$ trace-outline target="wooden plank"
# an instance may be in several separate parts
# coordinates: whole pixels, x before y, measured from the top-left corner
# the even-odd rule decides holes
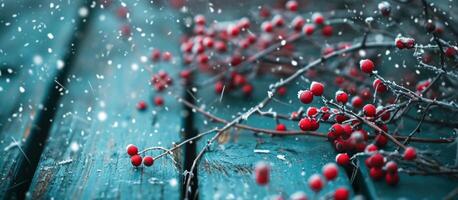
[[[67,94],[62,99],[46,146],[30,188],[29,193],[31,198],[79,198],[86,199],[109,198],[158,199],[178,199],[180,194],[179,171],[170,159],[164,158],[157,160],[151,168],[135,168],[130,163],[130,159],[124,150],[128,144],[135,144],[141,149],[152,146],[161,146],[170,147],[171,143],[179,140],[180,136],[182,106],[170,96],[163,94],[165,101],[164,107],[156,107],[150,104],[152,97],[158,95],[148,84],[152,74],[145,69],[152,69],[153,73],[162,68],[176,78],[179,65],[173,64],[163,64],[151,65],[150,60],[143,64],[141,56],[149,57],[152,47],[168,51],[177,56],[179,31],[176,21],[171,12],[153,8],[149,2],[144,1],[128,4],[131,14],[133,40],[117,39],[119,27],[125,23],[115,18],[117,7],[113,7],[98,14],[78,57],[65,89]],[[135,107],[140,99],[149,102],[149,108],[144,112],[137,111]],[[180,84],[176,83],[170,90],[179,93]],[[143,32],[139,32],[134,27],[141,27]],[[146,21],[144,15],[148,16]]]
[[[0,37],[0,103],[2,107],[0,111],[0,149],[2,153],[2,159],[0,159],[0,198],[4,197],[6,191],[10,189],[12,179],[14,175],[14,168],[18,163],[18,157],[23,156],[23,146],[27,140],[37,114],[42,108],[48,86],[54,83],[54,79],[59,71],[59,66],[63,65],[63,60],[67,51],[67,46],[72,36],[74,21],[78,16],[78,11],[81,1],[74,1],[58,4],[53,1],[29,2],[8,1],[2,11],[2,25]],[[6,27],[7,23],[11,24]]]
[[[199,194],[200,199],[226,198],[259,199],[274,195],[281,195],[287,197],[298,191],[306,192],[310,199],[314,194],[308,186],[307,180],[313,173],[321,173],[321,167],[330,162],[334,162],[336,153],[326,139],[306,136],[280,136],[273,137],[266,135],[256,135],[245,130],[236,131],[232,129],[229,141],[213,146],[210,151],[205,154],[198,168]],[[225,93],[221,103],[219,95],[215,94],[213,87],[209,86],[199,90],[197,95],[203,98],[198,100],[198,105],[204,105],[209,112],[230,121],[239,114],[246,111],[264,98],[269,84],[275,82],[279,78],[256,78],[254,94],[248,99],[236,94]],[[285,97],[281,97],[267,106],[265,110],[272,108],[284,114],[297,110],[300,106],[296,97],[297,91],[306,84],[297,82],[288,87],[288,92]],[[265,161],[271,164],[271,180],[269,186],[265,187],[257,185],[253,178],[253,167],[259,161]],[[335,181],[329,182],[319,195],[330,195],[337,187],[345,187],[351,190],[351,185],[343,168],[339,168],[339,176]],[[254,127],[270,129],[275,129],[276,123],[274,119],[254,115],[244,123]],[[215,126],[222,127],[222,124],[214,124],[199,115],[196,121],[197,127],[201,132]],[[288,130],[298,130],[297,122],[288,122],[283,120],[282,123],[286,124]],[[200,150],[206,142],[205,138],[199,142]],[[321,124],[321,130],[326,130],[328,125]],[[264,152],[254,152],[259,149]]]

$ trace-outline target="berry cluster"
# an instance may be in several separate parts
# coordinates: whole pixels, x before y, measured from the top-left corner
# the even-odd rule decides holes
[[[146,156],[142,158],[143,157],[139,155],[138,149],[135,145],[129,144],[126,148],[127,154],[132,157],[130,157],[131,161],[131,164],[136,167],[140,166],[142,164],[148,167],[153,165],[154,163],[154,158],[150,156]]]
[[[314,174],[308,178],[308,186],[313,192],[318,193],[323,189],[328,181],[332,181],[336,179],[338,175],[339,171],[337,165],[333,163],[329,163],[324,165],[322,169],[322,174]],[[271,168],[269,164],[264,162],[258,162],[255,167],[254,172],[254,178],[257,184],[263,186],[268,184],[270,180],[270,172]],[[345,200],[349,199],[350,193],[348,189],[344,187],[340,187],[333,192],[334,199],[339,200]],[[303,200],[307,198],[307,194],[301,191],[298,191],[291,195],[291,199]]]

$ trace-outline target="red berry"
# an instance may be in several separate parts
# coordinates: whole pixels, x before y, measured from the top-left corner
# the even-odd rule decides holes
[[[194,18],[194,22],[198,25],[205,25],[206,21],[205,17],[202,15],[196,15]]]
[[[382,169],[380,168],[378,168],[374,167],[370,169],[370,174],[371,178],[375,180],[379,180],[383,178],[384,173]]]
[[[228,27],[227,32],[230,36],[234,37],[238,36],[240,31],[239,28],[239,27],[232,25]]]
[[[317,174],[313,174],[308,180],[309,187],[313,190],[313,191],[318,192],[322,189],[324,185],[324,181],[322,180],[321,176]]]
[[[416,152],[415,148],[411,147],[407,147],[405,150],[403,156],[405,161],[406,160],[414,160],[416,157]]]
[[[245,18],[240,19],[237,25],[239,27],[242,29],[248,29],[250,26],[250,22],[248,18],[244,17]]]
[[[122,6],[123,7],[119,7],[117,11],[117,15],[121,18],[127,18],[128,10],[127,8]]]
[[[342,91],[337,91],[335,97],[337,102],[344,104],[347,103],[348,99],[348,94]]]
[[[402,49],[405,48],[403,41],[399,38],[396,38],[395,40],[395,44],[398,49]]]
[[[305,23],[305,20],[300,16],[298,16],[294,18],[292,22],[292,26],[295,31],[301,31]]]
[[[385,177],[385,180],[388,185],[392,185],[392,186],[396,185],[399,181],[399,177],[398,173],[387,173]]]
[[[285,125],[280,123],[281,124],[277,124],[276,126],[276,130],[279,131],[286,131],[287,129]]]
[[[164,103],[164,99],[162,97],[158,96],[157,95],[154,99],[154,101],[155,105],[160,106],[162,106]]]
[[[304,91],[299,91],[299,98],[302,103],[307,104],[311,103],[313,100],[313,93],[311,91],[307,90],[302,90]]]
[[[347,153],[339,153],[341,154],[337,154],[336,159],[336,163],[343,166],[346,166],[350,164],[350,158]]]
[[[286,3],[286,8],[291,11],[294,12],[298,10],[298,2],[294,0],[291,0]]]
[[[390,162],[386,163],[385,167],[387,172],[390,173],[392,173],[393,174],[398,172],[398,167],[396,163],[397,162],[392,161],[388,161]]]
[[[285,87],[281,87],[279,88],[278,88],[277,92],[280,96],[284,96],[286,94],[287,90],[287,88]]]
[[[337,188],[334,192],[334,200],[348,200],[349,198],[349,190],[347,188],[341,187],[339,188]]]
[[[147,107],[147,105],[145,101],[140,101],[139,103],[138,101],[136,108],[137,106],[137,109],[142,111],[146,109]]]
[[[358,96],[354,96],[351,101],[353,107],[356,108],[360,108],[362,106],[363,102],[362,98]]]
[[[205,54],[199,54],[197,58],[197,59],[200,64],[204,64],[208,63],[209,59],[209,57]]]
[[[323,175],[328,181],[333,180],[338,176],[338,168],[336,164],[332,163],[329,163],[324,166],[323,167],[322,171]]]
[[[377,146],[373,144],[370,144],[366,146],[365,151],[366,152],[374,152],[378,150]]]
[[[333,32],[333,27],[329,25],[327,25],[323,27],[322,30],[322,35],[326,37],[328,37],[332,36]]]
[[[453,47],[448,47],[445,51],[445,55],[448,57],[453,57],[457,54],[457,50]]]
[[[149,156],[145,156],[143,159],[143,164],[146,166],[152,166],[154,162],[154,161],[153,157]]]
[[[129,144],[126,148],[126,150],[128,154],[128,155],[133,156],[138,154],[138,149],[135,145],[131,144]]]
[[[270,166],[266,163],[262,162],[258,162],[255,167],[255,179],[257,183],[257,184],[261,185],[265,185],[269,183],[270,173]]]
[[[315,29],[315,26],[312,24],[306,24],[303,28],[303,32],[308,36],[312,35]]]
[[[162,59],[165,61],[170,61],[172,57],[172,54],[169,52],[167,51],[162,54]]]
[[[378,4],[378,8],[380,12],[383,16],[389,16],[391,11],[391,7],[390,3],[386,2],[387,1],[382,1],[382,2]]]
[[[306,131],[308,131],[312,129],[312,123],[310,118],[306,117],[307,118],[302,118],[299,122],[299,126],[301,130]]]
[[[325,22],[324,18],[321,13],[315,13],[312,15],[312,19],[315,24],[320,25],[324,24],[324,20]]]
[[[319,123],[315,118],[311,118],[310,122],[311,126],[310,129],[311,131],[315,131],[319,129]]]
[[[335,119],[337,123],[343,123],[346,119],[347,121],[348,117],[341,113],[335,115]]]
[[[282,16],[280,15],[276,15],[272,20],[272,22],[275,26],[280,27],[282,27],[283,26],[285,22]],[[263,29],[265,32],[264,28]]]
[[[343,125],[342,126],[344,131],[342,133],[342,137],[345,139],[350,137],[353,132],[353,127],[352,129],[351,125],[347,124]]]
[[[217,41],[216,43],[215,41],[215,49],[219,52],[221,53],[226,52],[227,48],[227,47],[225,43],[221,41]]]
[[[243,93],[246,95],[251,95],[253,91],[253,86],[250,84],[245,84],[242,88]]]
[[[265,32],[269,33],[273,32],[273,27],[272,23],[268,22],[263,22],[261,26],[262,30]]]
[[[360,69],[365,73],[372,73],[372,71],[373,71],[375,67],[374,63],[370,60],[369,59],[365,59],[360,61]]]
[[[370,104],[366,104],[363,108],[363,111],[366,117],[375,117],[376,113],[376,107],[374,105]]]
[[[386,90],[387,92],[387,87],[383,84],[382,80],[378,79],[375,79],[373,83],[373,86],[376,91],[376,92],[381,93],[385,92]]]
[[[310,91],[312,92],[314,96],[321,96],[323,94],[324,90],[324,85],[322,83],[313,81],[310,86]]]
[[[142,157],[139,155],[133,155],[131,158],[131,164],[134,166],[140,166],[142,162]]]
[[[381,154],[377,153],[373,155],[370,158],[370,166],[373,167],[378,168],[382,168],[384,164],[384,158]]]
[[[151,58],[153,61],[157,61],[159,60],[161,56],[161,52],[157,49],[154,49],[151,54]]]
[[[385,135],[381,134],[378,134],[375,139],[375,142],[377,146],[382,148],[382,147],[386,146],[387,142],[388,144],[388,139]]]
[[[237,66],[242,63],[243,59],[242,56],[235,54],[237,55],[233,55],[230,59],[230,65],[233,67]]]
[[[312,117],[314,117],[317,113],[318,115],[318,109],[315,107],[309,107],[306,112],[307,114],[307,116]]]
[[[343,125],[337,124],[333,124],[330,129],[331,133],[332,132],[338,137],[344,134],[344,130],[345,131],[343,127],[341,126]]]
[[[215,92],[218,94],[222,93],[222,92],[224,88],[224,83],[221,81],[219,81],[215,83]]]

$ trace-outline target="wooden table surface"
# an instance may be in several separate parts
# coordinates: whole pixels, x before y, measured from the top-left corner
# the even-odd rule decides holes
[[[264,77],[256,83],[256,94],[249,98],[240,98],[241,95],[228,95],[221,99],[211,86],[194,91],[184,87],[177,81],[166,91],[161,93],[154,90],[148,83],[153,74],[163,69],[177,80],[183,67],[180,55],[180,38],[183,34],[182,13],[169,8],[164,4],[153,5],[148,1],[125,1],[131,14],[130,20],[120,19],[116,16],[117,2],[107,8],[93,5],[93,1],[61,1],[57,4],[54,0],[31,1],[6,1],[0,8],[0,122],[0,198],[5,199],[26,197],[32,199],[182,199],[185,191],[183,173],[192,163],[194,157],[206,143],[209,136],[178,150],[175,162],[168,158],[159,159],[152,167],[133,168],[124,148],[129,144],[134,144],[142,149],[151,146],[171,147],[180,141],[216,126],[222,126],[183,106],[175,97],[189,98],[191,93],[198,98],[192,99],[197,106],[204,105],[206,110],[228,120],[260,101],[268,87],[278,77]],[[192,194],[200,199],[261,199],[280,194],[288,196],[297,191],[304,191],[311,197],[312,192],[307,185],[307,178],[314,173],[320,173],[322,165],[334,161],[337,153],[325,139],[302,136],[274,137],[232,129],[205,154],[197,168],[193,188],[198,190]],[[458,186],[456,180],[445,177],[409,176],[402,173],[400,185],[394,188],[370,179],[366,167],[362,163],[356,171],[356,177],[352,178],[352,172],[340,167],[337,180],[330,182],[320,194],[329,196],[335,188],[344,187],[350,190],[353,197],[361,195],[371,199],[432,199],[445,196]],[[289,86],[287,97],[280,97],[271,106],[289,113],[297,107],[298,103],[295,99],[297,91],[304,88],[302,82],[298,81]],[[253,180],[253,166],[259,161],[269,161],[273,166],[271,183],[268,188],[257,185]],[[149,58],[153,49],[167,50],[174,55],[171,62],[152,63]],[[451,145],[446,148],[430,145],[445,160],[455,163],[456,145]],[[271,129],[275,127],[275,120],[253,116],[245,124]],[[131,24],[132,39],[128,40],[119,35],[119,28],[126,24]],[[158,96],[164,97],[165,106],[155,106],[151,100]],[[148,103],[146,111],[137,111],[136,104],[142,100]],[[208,79],[208,75],[198,74],[193,81],[198,82]],[[289,129],[295,129],[297,124],[284,121]],[[15,17],[16,10],[22,11]]]

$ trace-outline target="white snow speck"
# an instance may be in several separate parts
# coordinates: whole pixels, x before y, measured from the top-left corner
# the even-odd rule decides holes
[[[72,152],[77,152],[79,149],[79,144],[77,142],[73,142],[70,144],[70,148]]]
[[[81,7],[78,12],[81,18],[82,17],[86,17],[89,13],[89,12],[88,8],[84,7]]]
[[[25,92],[25,88],[21,86],[19,88],[20,93],[24,93]]]
[[[47,35],[50,40],[54,39],[54,35],[52,33],[48,33]]]
[[[107,119],[107,115],[106,112],[102,111],[100,113],[99,111],[97,118],[98,116],[99,121],[105,121]]]

